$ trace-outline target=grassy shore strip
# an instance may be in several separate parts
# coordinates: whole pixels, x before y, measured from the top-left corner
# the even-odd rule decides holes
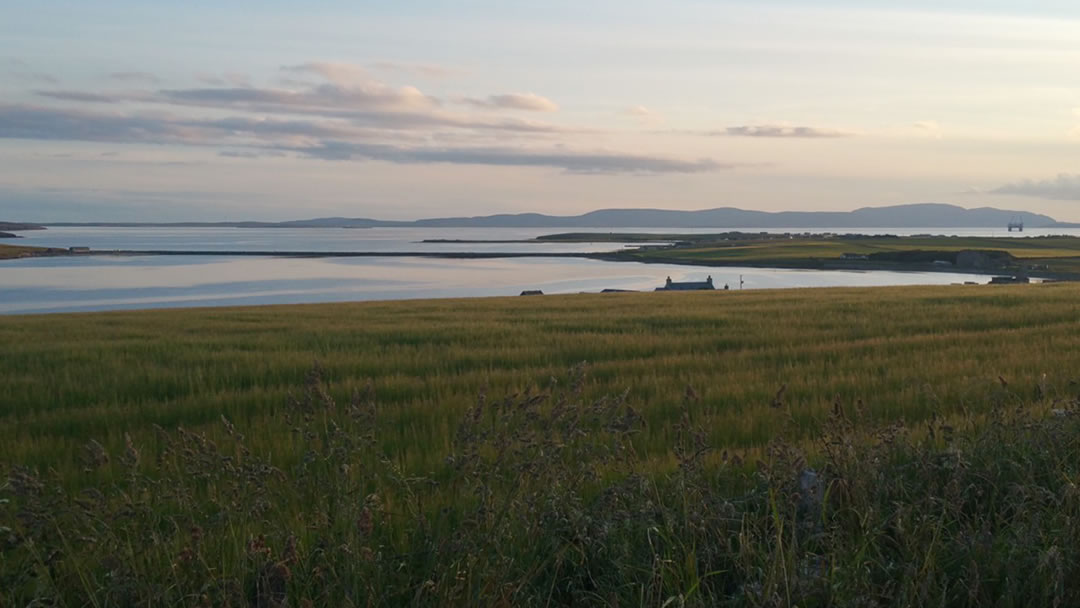
[[[5,389],[0,404],[0,603],[74,605],[440,606],[659,605],[1070,605],[1080,601],[1080,454],[1077,394],[1079,285],[796,290],[736,293],[595,295],[0,317]]]
[[[64,249],[33,247],[0,244],[0,260],[9,259],[13,259],[51,255],[68,255],[70,252]]]
[[[1004,237],[886,236],[842,235],[748,235],[735,233],[723,235],[648,235],[658,241],[665,238],[676,241],[672,247],[651,247],[604,254],[604,259],[661,263],[680,263],[698,265],[870,270],[956,270],[977,272],[1022,273],[1049,278],[1080,279],[1080,238],[1067,236],[1008,238]],[[565,235],[573,241],[583,236],[578,234]],[[963,251],[970,256],[963,260]]]

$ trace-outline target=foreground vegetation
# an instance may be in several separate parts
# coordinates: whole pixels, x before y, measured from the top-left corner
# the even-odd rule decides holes
[[[57,602],[62,605],[786,605],[1071,605],[1080,600],[1080,427],[1077,422],[1077,285],[853,289],[695,294],[629,294],[118,313],[0,318],[4,395],[0,402],[0,467],[0,605]]]

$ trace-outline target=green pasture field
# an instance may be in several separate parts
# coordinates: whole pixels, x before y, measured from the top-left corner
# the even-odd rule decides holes
[[[856,237],[836,238],[798,237],[790,239],[771,238],[765,239],[746,238],[727,241],[711,241],[686,234],[692,241],[686,246],[668,250],[650,250],[633,254],[637,257],[649,259],[684,259],[702,261],[760,262],[799,259],[839,259],[845,253],[868,255],[873,253],[920,250],[931,251],[994,250],[1007,252],[1019,259],[1044,261],[1059,258],[1080,258],[1080,239],[1068,236],[1011,238],[1003,237],[953,237],[937,236],[915,237]]]

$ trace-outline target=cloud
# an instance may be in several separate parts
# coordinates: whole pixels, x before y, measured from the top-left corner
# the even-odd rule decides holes
[[[386,72],[398,72],[414,74],[429,78],[444,78],[458,73],[458,70],[444,66],[434,64],[412,63],[385,61],[382,61],[371,64],[371,68]]]
[[[697,173],[734,168],[735,165],[719,163],[710,159],[687,161],[669,158],[608,153],[574,153],[561,150],[551,152],[501,147],[497,148],[434,148],[430,147],[412,148],[383,144],[359,144],[343,142],[325,142],[317,146],[291,150],[310,157],[328,160],[376,160],[400,164],[448,163],[455,164],[524,167],[545,167],[562,169],[568,172],[584,174],[640,174]]]
[[[197,80],[205,84],[213,86],[251,87],[250,78],[245,74],[234,72],[228,72],[221,76],[210,74],[201,73],[196,75]]]
[[[39,83],[56,84],[59,80],[48,74],[30,69],[30,64],[21,59],[13,57],[0,58],[0,66],[5,68],[8,75],[15,79],[26,81]]]
[[[197,89],[162,91],[145,101],[254,112],[301,114],[329,118],[349,119],[359,125],[395,130],[405,130],[435,128],[450,128],[527,133],[563,133],[579,131],[531,121],[516,119],[496,119],[456,114],[437,110],[438,101],[427,97],[415,90],[407,91],[384,89],[364,90],[342,89],[334,85],[322,85],[313,90],[297,92],[272,89]]]
[[[223,86],[227,83],[223,78],[213,75],[200,73],[195,76],[198,81],[211,86]]]
[[[266,138],[279,137],[299,137],[312,138],[368,136],[374,134],[370,131],[356,128],[350,125],[337,122],[316,122],[300,120],[280,120],[264,118],[231,117],[218,119],[186,120],[173,121],[181,126],[218,131],[221,136],[248,135]]]
[[[511,94],[491,95],[484,99],[472,98],[461,99],[463,103],[477,107],[488,109],[500,109],[545,112],[555,112],[560,108],[556,103],[542,96],[532,93],[509,93]]]
[[[1041,180],[1024,180],[1010,183],[997,188],[991,191],[991,193],[1032,197],[1053,200],[1080,200],[1080,175],[1072,174],[1060,174],[1054,178]]]
[[[48,74],[40,72],[18,71],[14,71],[10,73],[14,78],[26,81],[47,84],[57,84],[59,81],[54,77]]]
[[[44,90],[34,91],[35,95],[41,96],[64,101],[72,101],[86,103],[115,103],[119,101],[116,97],[100,94],[80,91]]]
[[[223,150],[218,153],[218,156],[227,158],[254,159],[269,157],[283,157],[287,155],[284,152],[275,150],[259,150],[255,151],[249,150]]]
[[[353,64],[334,62],[308,62],[302,64],[286,66],[281,66],[281,71],[298,74],[316,75],[330,82],[342,85],[370,82],[371,78],[363,67]]]
[[[286,111],[300,109],[337,109],[360,110],[368,109],[399,110],[411,110],[437,107],[440,102],[412,87],[392,87],[373,81],[356,86],[343,86],[339,84],[324,84],[304,90],[275,89],[242,87],[224,88],[174,89],[159,90],[149,101],[165,101],[178,104],[223,107],[253,110]]]
[[[93,113],[76,110],[60,109],[23,105],[0,105],[0,138],[64,141],[86,141],[132,143],[160,143],[166,141],[181,141],[192,138],[194,134],[190,128],[153,118],[113,114]]]
[[[922,121],[918,121],[912,124],[912,127],[924,135],[936,139],[942,139],[943,135],[941,128],[938,122],[931,120],[924,120]]]
[[[222,86],[114,92],[58,90],[37,90],[36,95],[57,100],[84,103],[148,103],[222,110],[241,113],[304,115],[326,119],[350,120],[363,127],[393,130],[449,129],[491,133],[498,132],[524,134],[585,133],[587,129],[562,127],[546,123],[514,118],[500,118],[484,113],[453,112],[443,109],[443,101],[412,86],[393,86],[370,78],[362,67],[351,64],[324,62],[310,62],[301,64],[282,66],[280,71],[312,77],[316,81],[288,79],[290,86],[264,87],[242,86]],[[459,101],[487,109],[503,109],[549,112],[559,109],[556,103],[533,93],[513,93]],[[225,83],[229,76],[225,79],[210,75],[201,77],[205,82]]]
[[[338,138],[368,138],[386,135],[382,130],[362,128],[347,122],[335,121],[284,120],[267,118],[233,117],[203,119],[174,117],[165,115],[130,115],[26,105],[0,105],[0,138],[113,142],[122,143],[200,143],[225,145],[255,143],[242,138],[251,138],[265,142],[279,140],[308,142]]]
[[[196,145],[223,148],[219,155],[233,157],[274,156],[287,153],[315,159],[332,160],[382,161],[400,164],[420,164],[443,163],[470,165],[555,168],[582,174],[688,174],[735,168],[709,159],[691,161],[662,157],[605,152],[581,153],[559,148],[554,151],[509,147],[445,146],[424,145],[424,138],[412,138],[410,146],[372,141],[387,136],[383,131],[360,128],[354,122],[290,120],[243,117],[196,119],[157,114],[130,115],[27,105],[0,105],[0,138],[64,141],[85,141],[119,143]],[[395,132],[393,139],[399,143],[403,138]]]
[[[482,132],[501,132],[527,134],[584,133],[588,130],[561,127],[550,124],[514,118],[494,118],[441,111],[438,107],[439,101],[410,88],[396,89],[391,87],[345,88],[330,83],[303,90],[244,88],[215,88],[163,90],[157,92],[104,94],[74,91],[36,91],[37,95],[61,100],[100,103],[136,102],[187,106],[235,111],[300,115],[349,120],[364,127],[394,130],[413,130],[437,128],[464,129]]]
[[[281,72],[299,77],[294,86],[222,86],[110,92],[59,90],[36,90],[41,98],[80,105],[65,109],[61,104],[0,104],[0,138],[105,142],[109,143],[200,146],[226,158],[253,158],[284,155],[326,160],[379,161],[400,164],[447,164],[545,168],[580,174],[692,174],[735,168],[711,159],[688,160],[657,155],[574,149],[553,141],[554,136],[581,136],[594,131],[484,112],[450,111],[441,100],[410,86],[393,86],[371,78],[363,67],[346,63],[310,62],[280,67]],[[555,102],[531,92],[452,100],[486,110],[558,111]],[[119,80],[150,83],[151,74],[119,72],[110,75]],[[656,116],[642,107],[630,113],[638,119]],[[94,110],[87,104],[101,104]]]
[[[0,105],[0,138],[158,144],[163,143],[229,143],[230,138],[249,137],[264,139],[299,137],[313,139],[333,137],[352,137],[370,135],[367,131],[346,124],[303,121],[292,121],[238,117],[214,119],[183,119],[159,115],[130,115],[26,105]]]
[[[790,126],[778,124],[764,124],[760,125],[745,125],[728,127],[720,131],[707,132],[708,135],[773,138],[834,138],[851,136],[851,133],[829,129],[801,126]]]
[[[159,81],[158,77],[148,72],[134,71],[124,71],[122,72],[114,72],[109,74],[109,78],[115,80],[123,82],[143,83],[150,84],[157,84]]]
[[[666,120],[663,115],[648,108],[642,105],[635,105],[623,109],[620,113],[622,116],[629,117],[643,124],[652,124],[657,125],[662,123]]]

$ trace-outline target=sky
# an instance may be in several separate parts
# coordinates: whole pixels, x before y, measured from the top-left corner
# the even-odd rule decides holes
[[[396,219],[531,212],[567,215],[603,208],[848,210],[866,206],[934,202],[1024,210],[1080,222],[1080,5],[1074,2],[993,0],[829,1],[453,0],[338,1],[200,0],[172,3],[125,0],[0,2],[0,219],[28,221],[278,220],[336,216]]]

